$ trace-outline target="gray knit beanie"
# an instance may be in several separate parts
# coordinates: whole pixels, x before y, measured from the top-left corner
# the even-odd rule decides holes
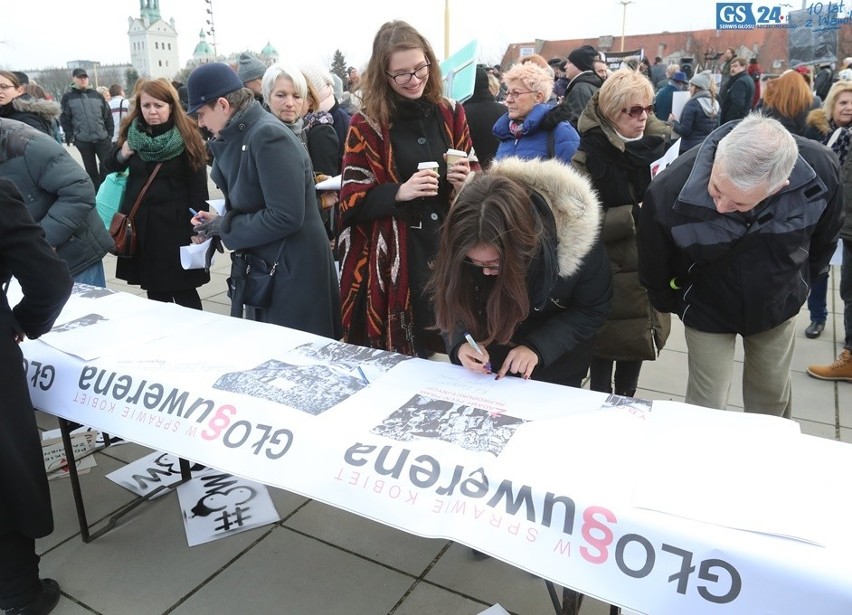
[[[244,52],[240,54],[237,70],[237,75],[244,84],[254,80],[262,78],[267,68],[263,62],[248,52]]]

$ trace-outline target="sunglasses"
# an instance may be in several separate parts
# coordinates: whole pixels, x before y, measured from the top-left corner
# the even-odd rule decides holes
[[[654,103],[646,107],[635,105],[628,109],[622,109],[622,112],[628,114],[632,118],[636,119],[640,119],[643,113],[644,112],[648,117],[653,113],[655,108]]]

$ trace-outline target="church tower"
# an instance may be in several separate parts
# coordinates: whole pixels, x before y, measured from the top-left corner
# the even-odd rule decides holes
[[[177,34],[173,17],[167,22],[161,17],[159,0],[140,0],[140,16],[136,18],[128,18],[129,29],[128,34],[131,52],[131,63],[139,75],[144,78],[157,78],[162,77],[171,80],[181,69],[178,55]]]

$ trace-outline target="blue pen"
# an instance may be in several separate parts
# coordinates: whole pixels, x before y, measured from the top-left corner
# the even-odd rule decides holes
[[[370,383],[364,372],[360,366],[357,366],[357,369],[361,377],[365,383],[365,384],[369,385]]]
[[[480,356],[484,356],[484,353],[481,348],[473,338],[469,332],[465,332],[464,336],[466,340],[469,344]],[[491,362],[487,362],[483,365],[490,374],[491,371]]]
[[[192,213],[193,217],[197,217],[198,216],[198,212],[192,208],[188,208],[191,213]]]

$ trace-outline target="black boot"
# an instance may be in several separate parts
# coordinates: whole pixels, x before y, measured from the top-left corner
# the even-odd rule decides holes
[[[18,607],[8,608],[4,610],[5,615],[46,615],[52,611],[58,603],[60,598],[60,589],[58,583],[52,579],[46,578],[41,580],[42,589],[35,599],[26,605]]]

